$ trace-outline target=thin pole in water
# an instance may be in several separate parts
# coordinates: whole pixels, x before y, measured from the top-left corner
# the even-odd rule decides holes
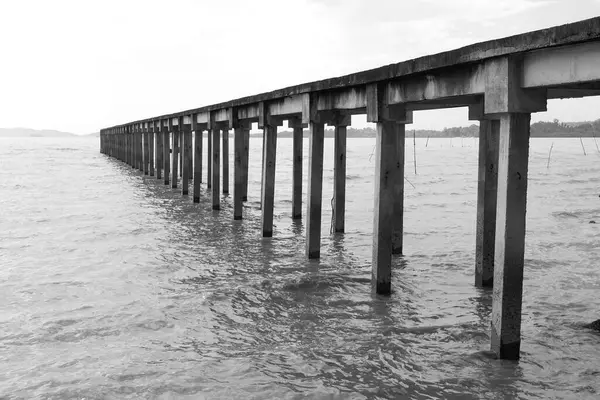
[[[430,136],[429,138],[429,136],[427,137],[426,146],[425,147],[427,148]]]
[[[553,142],[552,142],[549,152],[549,154],[547,164],[547,168],[549,168],[551,154],[553,147]]]
[[[414,163],[415,175],[417,174],[417,170],[416,151],[416,133],[414,129],[413,130],[413,155]]]
[[[594,141],[598,152],[600,153],[600,148],[599,150],[597,142],[596,140],[594,132],[592,135],[593,135]]]
[[[584,156],[587,155],[585,149],[581,136],[580,139],[580,143],[581,143],[584,155]]]

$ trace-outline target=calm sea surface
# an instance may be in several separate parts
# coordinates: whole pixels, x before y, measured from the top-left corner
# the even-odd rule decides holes
[[[477,141],[469,139],[416,140],[417,175],[414,171],[412,139],[407,141],[405,238],[405,256],[395,259],[392,297],[372,296],[370,288],[374,155],[374,139],[349,139],[346,234],[330,235],[333,140],[326,139],[321,260],[308,262],[304,255],[304,224],[291,221],[291,139],[278,140],[274,238],[262,239],[260,225],[260,139],[251,139],[249,198],[242,221],[232,221],[232,197],[225,197],[223,211],[213,212],[204,183],[200,205],[156,180],[98,152],[98,138],[0,138],[0,398],[5,399],[171,399],[370,399],[379,398],[530,399],[547,398],[596,399],[600,397],[600,335],[581,326],[600,317],[600,156],[592,139],[583,139],[588,153],[585,157],[578,139],[531,139],[525,271],[521,362],[497,361],[488,356],[491,292],[473,286],[477,173]],[[551,161],[547,169],[548,150],[553,142]]]

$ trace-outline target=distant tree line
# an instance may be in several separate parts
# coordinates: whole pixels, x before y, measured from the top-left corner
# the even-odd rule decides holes
[[[531,124],[531,137],[589,137],[596,136],[600,131],[600,119],[590,122],[571,122],[563,123],[556,119],[552,122],[542,121]],[[427,137],[436,138],[465,137],[478,137],[479,131],[479,125],[474,124],[464,127],[455,127],[445,128],[441,130],[411,130],[409,125],[406,126],[406,137],[414,136],[421,138]],[[375,137],[375,129],[369,127],[358,129],[347,127],[347,137]],[[283,131],[278,134],[279,137],[292,137],[292,131]],[[330,128],[325,130],[325,137],[334,137],[334,130]],[[309,130],[305,129],[304,135],[307,136]],[[252,136],[261,136],[261,134],[255,134]]]

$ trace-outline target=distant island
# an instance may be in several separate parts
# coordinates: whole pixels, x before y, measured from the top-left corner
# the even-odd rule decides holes
[[[99,136],[99,133],[93,133],[89,135],[79,135],[72,133],[55,130],[51,130],[45,129],[39,130],[28,128],[0,128],[0,137],[80,137]]]
[[[531,124],[531,137],[540,137],[544,138],[557,137],[594,137],[598,135],[600,131],[600,118],[594,121],[576,122],[561,122],[556,119],[552,122],[542,121]],[[412,130],[407,124],[406,137],[412,137],[414,132],[414,137],[425,138],[478,137],[479,131],[479,125],[473,124],[465,127],[455,127],[445,128],[441,130]],[[99,132],[95,132],[87,135],[79,135],[71,133],[54,130],[38,130],[27,128],[0,128],[0,137],[99,137]],[[368,138],[375,137],[375,129],[370,127],[359,129],[348,127],[347,132],[347,137],[352,138]],[[291,130],[285,130],[277,133],[279,138],[290,138],[294,135]],[[334,132],[333,127],[325,130],[325,137],[334,137]],[[251,136],[256,137],[261,137],[263,133],[252,133]],[[308,137],[308,129],[304,129],[304,137]]]
[[[0,128],[0,137],[73,137],[78,136],[71,133],[54,130],[39,130],[28,128]]]

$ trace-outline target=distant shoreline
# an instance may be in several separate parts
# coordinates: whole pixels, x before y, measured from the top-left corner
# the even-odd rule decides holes
[[[590,122],[572,122],[562,123],[557,120],[550,122],[542,121],[531,124],[531,138],[584,138],[600,136],[600,119]],[[406,137],[431,138],[473,138],[479,136],[479,125],[473,124],[469,126],[445,128],[441,130],[411,130],[410,125],[406,125]],[[72,137],[76,138],[91,137],[99,137],[99,132],[81,135],[54,130],[37,130],[29,128],[0,128],[0,137]],[[347,138],[375,138],[375,129],[370,127],[359,129],[347,127]],[[279,138],[292,138],[294,133],[290,130],[285,130],[277,133]],[[328,138],[334,137],[334,128],[327,128],[324,136]],[[262,137],[262,133],[252,133],[251,137]],[[303,136],[308,138],[308,129],[304,129]]]

